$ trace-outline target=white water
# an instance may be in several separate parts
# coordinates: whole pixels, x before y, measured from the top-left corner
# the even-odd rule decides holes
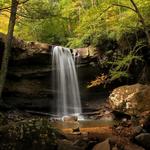
[[[61,117],[71,115],[76,115],[81,114],[81,106],[79,89],[77,76],[75,67],[75,63],[71,54],[70,49],[61,47],[60,46],[56,46],[53,50],[53,57],[52,61],[53,71],[52,79],[53,85],[54,90],[58,92],[57,93],[55,96],[56,106],[56,114]]]

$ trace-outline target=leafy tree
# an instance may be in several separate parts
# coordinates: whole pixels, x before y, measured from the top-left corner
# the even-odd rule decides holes
[[[38,0],[30,0],[30,2],[25,5],[22,6],[19,11],[18,14],[20,16],[19,19],[17,23],[15,35],[18,37],[22,38],[25,40],[36,40],[42,42],[47,42],[53,44],[60,44],[65,45],[67,42],[67,38],[65,38],[69,35],[69,31],[67,29],[67,18],[62,16],[60,12],[59,6],[57,1],[52,1],[44,0],[39,2]]]
[[[146,0],[146,5],[142,3],[138,0],[136,0],[136,4],[133,0],[132,1],[128,0],[129,1],[121,0],[123,1],[115,0],[107,0],[105,1],[99,1],[96,7],[91,7],[87,10],[83,14],[80,19],[80,23],[75,30],[75,35],[74,37],[70,39],[70,45],[72,46],[76,46],[76,47],[84,44],[84,40],[85,41],[90,39],[90,43],[94,45],[96,45],[98,41],[102,39],[101,37],[107,36],[110,38],[114,38],[118,39],[126,32],[131,32],[137,28],[144,28],[146,34],[148,29],[149,24],[148,19],[149,21],[148,13],[149,15],[149,8],[150,2]],[[142,8],[146,8],[147,11],[146,11]],[[144,19],[144,23],[143,25],[143,21]]]

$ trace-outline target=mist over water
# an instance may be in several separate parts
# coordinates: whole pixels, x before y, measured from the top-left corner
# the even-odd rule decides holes
[[[75,63],[73,59],[72,55],[69,48],[59,47],[61,46],[57,46],[53,48],[53,57],[52,61],[53,73],[52,75],[53,89],[58,92],[56,92],[56,95],[54,95],[55,101],[56,102],[54,107],[56,107],[55,111],[56,115],[60,116],[60,117],[64,116],[77,114],[81,114],[81,107],[80,94],[79,89],[77,76],[76,72]]]

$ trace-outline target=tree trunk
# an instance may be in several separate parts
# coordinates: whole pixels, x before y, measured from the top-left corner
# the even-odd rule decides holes
[[[143,26],[144,30],[145,33],[148,41],[148,45],[150,46],[150,36],[149,31],[145,23],[145,21],[137,6],[134,1],[135,0],[130,0],[135,9],[136,12]]]
[[[17,10],[18,2],[17,0],[12,0],[11,9],[10,19],[9,20],[8,31],[6,40],[4,53],[3,55],[1,68],[0,77],[0,100],[2,103],[2,93],[6,78],[7,71],[8,69],[8,65],[9,59],[11,48],[13,36],[13,34],[16,18],[16,14]]]
[[[98,6],[97,5],[97,1],[95,0],[91,0],[92,7]]]

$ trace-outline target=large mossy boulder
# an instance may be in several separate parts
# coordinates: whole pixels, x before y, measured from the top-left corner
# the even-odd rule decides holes
[[[140,113],[145,111],[150,110],[150,87],[149,85],[135,84],[133,85],[127,85],[116,88],[113,90],[109,97],[109,102],[112,108],[112,109],[126,113],[132,115],[136,114],[140,114]]]

